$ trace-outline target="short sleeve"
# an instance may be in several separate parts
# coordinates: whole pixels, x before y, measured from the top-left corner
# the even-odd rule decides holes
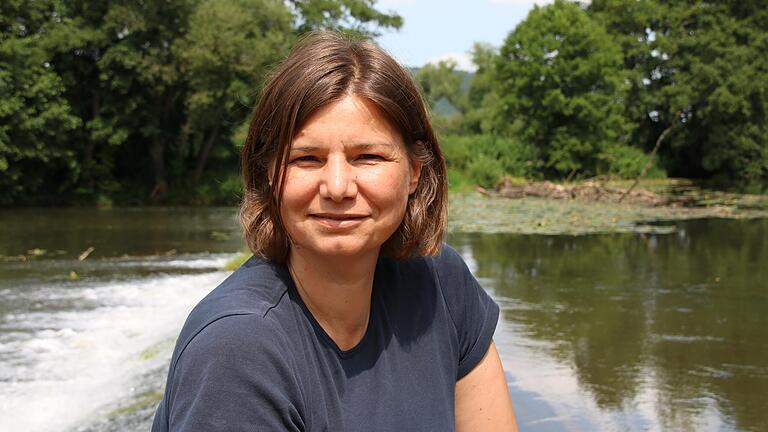
[[[156,415],[152,431],[244,431],[249,430],[299,431],[304,429],[301,413],[301,397],[297,381],[275,335],[270,333],[268,326],[258,325],[261,318],[250,315],[236,315],[222,318],[209,324],[188,343],[171,367],[165,396]]]
[[[459,254],[448,245],[444,245],[439,255],[433,259],[437,276],[444,299],[456,330],[459,350],[457,380],[469,373],[482,359],[490,346],[499,316],[499,307],[479,284]]]

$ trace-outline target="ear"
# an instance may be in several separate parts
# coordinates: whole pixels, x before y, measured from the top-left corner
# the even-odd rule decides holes
[[[414,193],[419,183],[420,176],[423,163],[420,161],[415,159],[411,159],[409,164],[410,166],[410,174],[409,191],[409,195]]]

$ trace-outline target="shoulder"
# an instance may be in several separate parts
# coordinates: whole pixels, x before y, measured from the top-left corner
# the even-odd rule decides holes
[[[442,278],[444,275],[448,277],[457,274],[470,273],[460,254],[450,246],[444,243],[441,248],[438,254],[433,256],[419,256],[414,258],[403,260],[385,259],[380,261],[377,270],[385,274],[403,278],[407,280],[411,280],[415,277],[437,277]]]
[[[475,291],[479,285],[462,257],[456,250],[447,244],[443,244],[439,254],[428,258],[426,260],[449,307],[452,308],[458,305],[462,305],[464,301],[464,297],[475,295]]]
[[[289,349],[289,339],[270,318],[255,314],[235,314],[224,316],[209,323],[183,345],[184,349],[175,357],[169,372],[165,395],[156,422],[160,425],[168,425],[168,430],[208,431],[213,430],[237,430],[254,425],[261,425],[267,430],[302,430],[302,414],[305,404],[297,364]]]
[[[396,260],[390,259],[380,260],[377,270],[377,281],[382,285],[393,287],[400,287],[398,301],[411,301],[401,297],[429,296],[436,294],[445,297],[450,306],[461,301],[455,297],[461,294],[464,287],[476,284],[474,278],[459,253],[447,244],[443,244],[439,253],[434,256],[421,256],[406,260]],[[392,291],[388,294],[393,297],[396,293]]]
[[[180,351],[171,367],[177,372],[181,369],[201,370],[213,366],[221,372],[226,371],[248,374],[258,371],[265,373],[264,367],[271,367],[285,362],[290,353],[285,349],[290,346],[290,338],[283,327],[273,319],[256,314],[230,314],[208,323],[188,341]]]
[[[287,290],[287,274],[283,267],[253,256],[228,277],[198,304],[191,314],[206,314],[228,312],[253,313],[264,313],[278,303]]]
[[[181,331],[171,365],[172,370],[179,362],[190,363],[200,361],[204,362],[213,361],[220,363],[244,358],[259,359],[267,355],[277,355],[288,339],[286,328],[290,321],[285,319],[291,308],[287,285],[287,273],[284,268],[257,257],[251,257],[197,304],[190,313]]]
[[[458,378],[465,376],[482,358],[490,345],[499,314],[499,307],[477,281],[459,253],[448,245],[444,245],[438,256],[430,258],[443,297],[455,328],[460,350]]]
[[[280,268],[256,257],[252,257],[196,305],[189,315],[181,331],[173,357],[172,367],[193,340],[200,349],[212,343],[218,349],[228,342],[244,340],[248,337],[259,337],[263,340],[265,335],[275,335],[276,322],[270,313],[287,301],[287,289],[286,282]]]
[[[429,258],[430,263],[434,266],[435,272],[436,270],[441,278],[443,275],[447,276],[464,275],[471,274],[464,260],[459,253],[452,247],[444,243],[441,248],[440,252],[435,256]]]
[[[291,352],[290,319],[291,308],[287,293],[286,281],[281,268],[256,258],[251,258],[217,287],[196,306],[190,314],[179,337],[172,358],[164,398],[157,411],[153,430],[233,430],[245,424],[259,424],[270,430],[300,430],[303,399],[299,384],[297,361]]]

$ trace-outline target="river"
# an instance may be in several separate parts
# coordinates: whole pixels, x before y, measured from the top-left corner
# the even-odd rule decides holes
[[[447,241],[463,254],[474,274],[503,308],[495,335],[520,423],[524,431],[643,430],[768,431],[768,260],[768,219],[735,220],[706,219],[659,223],[662,229],[610,234],[572,235],[533,235],[467,232],[450,234]],[[242,247],[232,208],[137,208],[133,209],[25,209],[0,211],[0,431],[146,431],[162,387],[172,344],[190,308],[227,275],[222,266]]]

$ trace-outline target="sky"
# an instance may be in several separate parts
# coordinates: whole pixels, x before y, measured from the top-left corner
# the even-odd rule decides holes
[[[550,2],[544,0],[380,0],[376,4],[376,8],[382,11],[395,12],[403,17],[404,23],[399,31],[385,31],[377,41],[405,66],[421,66],[427,63],[449,58],[456,59],[459,69],[474,70],[468,53],[474,42],[485,42],[500,48],[505,38],[536,4],[542,5]]]

